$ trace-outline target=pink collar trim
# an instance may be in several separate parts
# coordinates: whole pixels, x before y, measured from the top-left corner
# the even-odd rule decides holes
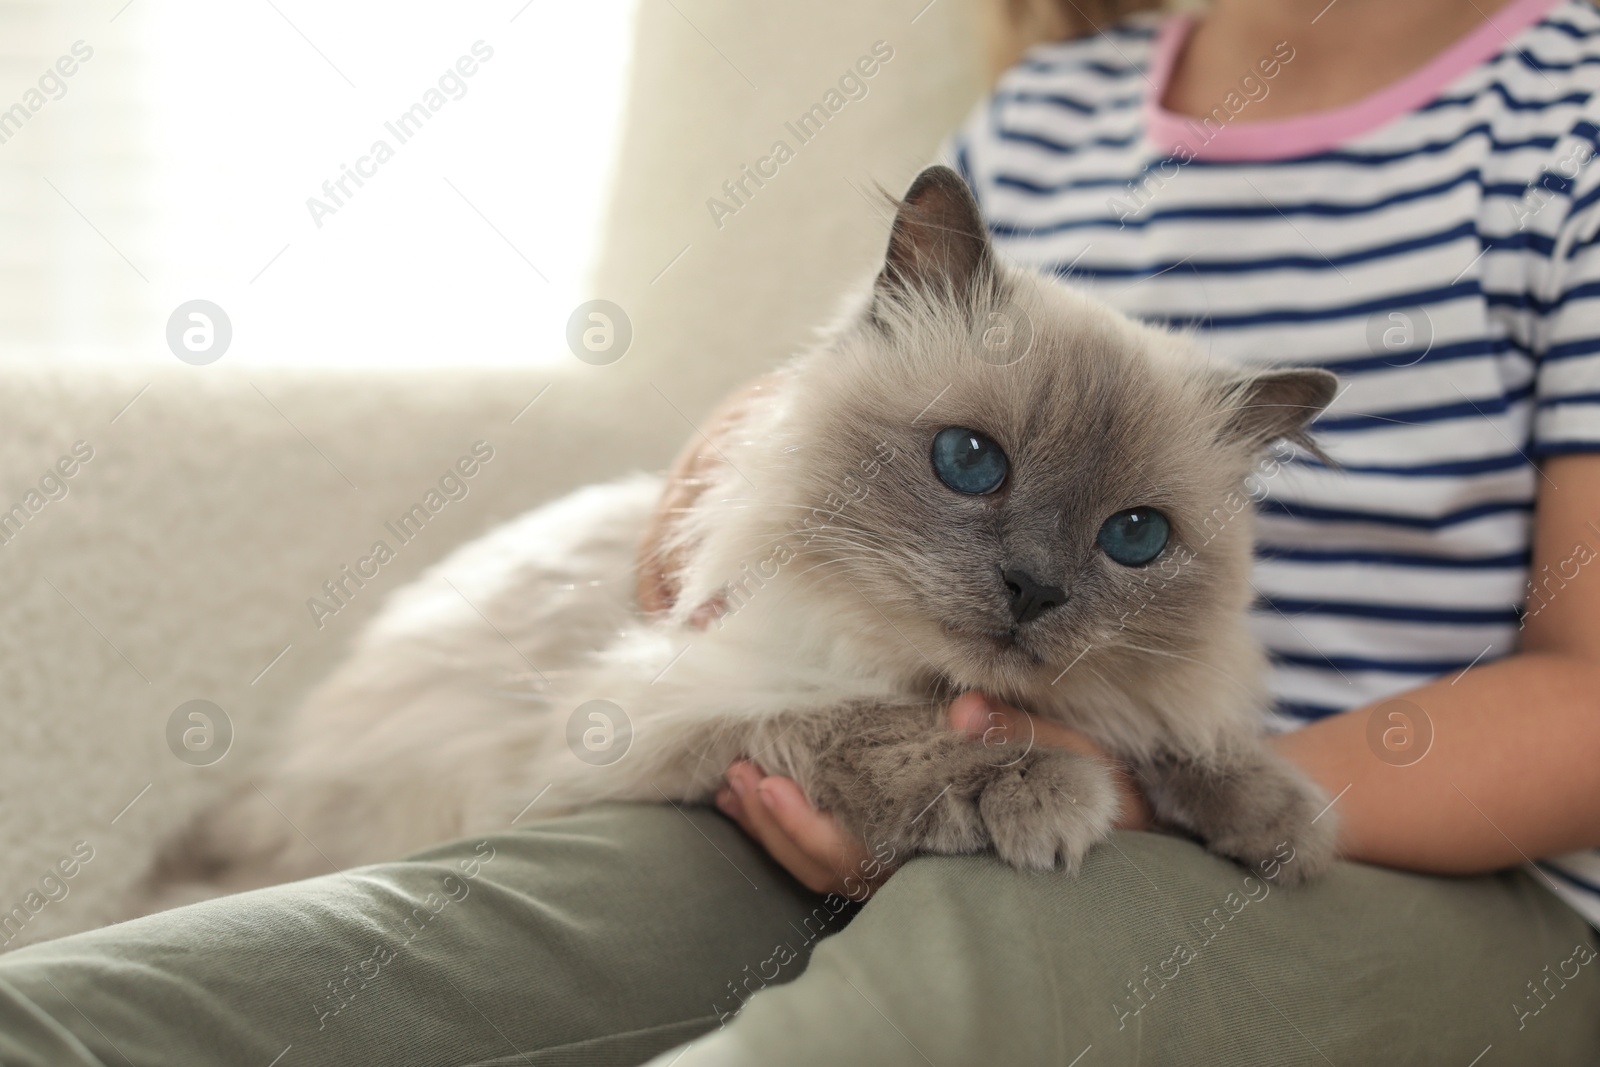
[[[1300,157],[1329,149],[1376,128],[1435,99],[1446,86],[1472,68],[1511,48],[1508,41],[1537,21],[1562,0],[1513,0],[1480,26],[1413,73],[1347,106],[1286,118],[1260,121],[1202,122],[1202,118],[1173,113],[1162,106],[1175,63],[1193,28],[1193,18],[1181,15],[1166,18],[1158,29],[1149,72],[1150,90],[1143,105],[1147,137],[1164,152],[1222,161],[1259,161]],[[1256,80],[1266,83],[1255,70]]]

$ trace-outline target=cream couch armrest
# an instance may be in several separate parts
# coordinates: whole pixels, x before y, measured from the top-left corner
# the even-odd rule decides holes
[[[427,372],[344,374],[241,371],[217,366],[147,376],[98,370],[0,374],[0,738],[0,949],[119,918],[119,901],[149,861],[155,842],[269,747],[282,714],[334,663],[356,629],[392,591],[457,544],[504,518],[579,484],[665,463],[688,430],[657,394],[580,365],[568,373]],[[170,751],[165,730],[175,708],[192,699],[211,700],[225,711],[234,732],[231,750],[212,766],[189,766]],[[494,455],[403,545],[387,529],[481,441]],[[382,538],[396,556],[332,613],[314,617],[307,603],[359,558]],[[94,852],[71,879],[45,879],[80,841]]]

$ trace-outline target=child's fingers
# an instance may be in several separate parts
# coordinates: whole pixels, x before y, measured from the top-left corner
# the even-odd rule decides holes
[[[727,816],[731,819],[749,836],[754,838],[755,834],[744,812],[742,803],[730,787],[725,786],[716,793],[715,802],[717,807]]]
[[[762,776],[750,763],[741,762],[733,765],[728,772],[728,780],[743,817],[735,819],[773,858],[801,883],[815,892],[836,891],[836,883],[841,880],[830,869],[811,857],[782,827],[759,795],[757,789]]]
[[[1040,740],[1040,723],[1027,714],[974,691],[963,694],[952,702],[948,710],[948,718],[952,729],[995,751],[996,755],[1008,758],[1025,752]]]
[[[947,710],[951,728],[996,751],[1018,758],[1035,744],[1064,749],[1106,761],[1113,770],[1120,798],[1121,813],[1116,824],[1119,829],[1148,830],[1153,822],[1152,811],[1133,773],[1088,736],[1050,720],[1038,718],[1002,704],[978,692],[968,692],[955,699]]]
[[[727,462],[716,443],[732,433],[756,396],[771,384],[774,375],[760,378],[728,395],[706,425],[706,434],[697,433],[681,449],[668,472],[662,495],[644,530],[636,555],[636,595],[641,609],[649,615],[672,608],[679,592],[679,576],[687,554],[683,544],[669,551],[674,527],[705,490],[710,475]]]
[[[955,699],[947,710],[951,728],[957,732],[976,737],[981,736],[994,722],[990,715],[1000,711],[1001,706],[993,702],[983,693],[976,691],[968,691]]]
[[[772,776],[763,780],[758,787],[758,794],[777,823],[804,854],[815,863],[834,873],[834,883],[828,887],[831,891],[861,900],[869,887],[867,874],[879,870],[865,844],[844,830],[833,815],[813,808],[797,783],[788,778]]]
[[[1106,755],[1103,749],[1078,731],[1046,719],[1041,719],[999,702],[979,692],[972,691],[955,698],[948,710],[948,720],[952,729],[990,747],[1020,751],[1037,743],[1102,757]]]

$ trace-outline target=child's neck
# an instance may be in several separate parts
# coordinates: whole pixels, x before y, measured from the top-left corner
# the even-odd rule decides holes
[[[1469,33],[1506,5],[1507,0],[1336,0],[1216,0],[1194,28],[1176,64],[1162,103],[1174,113],[1194,115],[1206,114],[1237,85],[1241,74],[1253,71],[1258,60],[1271,55],[1276,44],[1286,41],[1294,49],[1295,59],[1276,80],[1270,95],[1252,106],[1242,121],[1277,119],[1348,105],[1410,74]]]

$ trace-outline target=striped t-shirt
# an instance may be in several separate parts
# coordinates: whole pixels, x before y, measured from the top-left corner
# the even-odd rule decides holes
[[[1341,375],[1341,393],[1313,429],[1341,470],[1304,457],[1273,477],[1260,506],[1253,626],[1270,651],[1281,726],[1363,706],[1515,651],[1523,615],[1540,604],[1528,594],[1532,513],[1542,456],[1600,451],[1600,136],[1600,13],[1586,0],[1517,0],[1409,77],[1352,105],[1307,116],[1251,122],[1249,111],[1295,63],[1292,41],[1260,57],[1206,118],[1182,118],[1160,107],[1167,77],[1192,24],[1184,17],[1135,19],[1100,36],[1036,48],[1006,74],[947,149],[976,194],[998,247],[1013,260],[1050,270],[1128,314],[1189,329],[1213,352],[1243,363],[1321,365]],[[1542,863],[1547,880],[1585,915],[1600,924],[1600,850]],[[1600,530],[1592,530],[1581,564],[1600,556]]]

